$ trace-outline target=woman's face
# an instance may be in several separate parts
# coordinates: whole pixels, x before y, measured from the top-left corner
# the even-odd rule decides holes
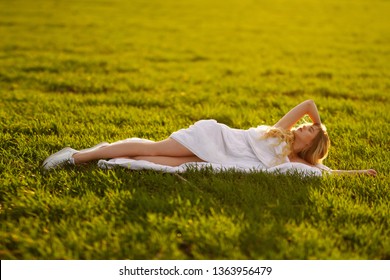
[[[316,137],[318,133],[320,128],[318,126],[310,125],[304,125],[294,131],[295,141],[301,144],[303,146],[301,147],[306,147],[310,145],[315,137]]]

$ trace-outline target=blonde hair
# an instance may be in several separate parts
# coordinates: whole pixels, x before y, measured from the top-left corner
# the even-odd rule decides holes
[[[298,153],[298,156],[313,165],[320,163],[327,157],[330,145],[330,140],[328,135],[326,131],[326,127],[321,124],[311,124],[314,126],[319,128],[317,134],[309,146]],[[282,157],[290,155],[292,151],[292,147],[295,140],[293,131],[307,124],[303,124],[298,127],[291,130],[287,130],[275,127],[271,127],[265,134],[263,137],[266,138],[274,137],[280,140],[278,144],[282,142],[286,142],[286,144],[282,151]]]
[[[323,160],[327,157],[330,146],[330,140],[328,135],[326,131],[326,127],[324,125],[320,124],[313,124],[314,127],[319,127],[318,132],[317,134],[309,146],[298,153],[298,156],[310,163],[314,165],[318,163],[322,163]]]
[[[285,157],[289,155],[290,154],[292,149],[291,148],[294,141],[294,135],[292,131],[287,130],[276,127],[270,127],[266,132],[262,138],[264,139],[271,138],[275,138],[279,139],[279,142],[275,145],[278,145],[284,141],[287,145],[284,146],[282,152],[281,157]]]

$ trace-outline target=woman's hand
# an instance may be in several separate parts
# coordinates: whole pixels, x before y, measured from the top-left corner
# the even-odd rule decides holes
[[[362,170],[363,172],[363,174],[371,176],[374,176],[374,178],[377,174],[376,170],[372,169],[368,169],[366,170]]]

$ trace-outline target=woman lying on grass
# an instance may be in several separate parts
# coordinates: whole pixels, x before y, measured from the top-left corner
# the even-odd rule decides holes
[[[178,166],[185,163],[202,162],[237,165],[247,168],[265,169],[289,162],[297,162],[321,168],[322,161],[326,158],[330,145],[330,141],[325,128],[321,123],[320,117],[315,103],[311,100],[306,100],[292,109],[273,126],[260,126],[246,130],[233,129],[223,124],[218,123],[214,120],[201,120],[188,128],[172,133],[169,138],[158,142],[148,141],[119,141],[111,144],[107,143],[101,143],[94,147],[80,151],[67,147],[47,158],[43,164],[43,169],[50,170],[68,164],[77,165],[100,159],[127,158],[138,160],[144,160],[161,165],[172,166]],[[365,174],[375,176],[377,171],[371,169],[366,170],[332,170],[333,174]],[[314,123],[302,125],[297,128],[292,127],[307,114]]]

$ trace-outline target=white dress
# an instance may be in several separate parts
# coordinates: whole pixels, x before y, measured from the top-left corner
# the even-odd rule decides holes
[[[286,143],[281,141],[277,138],[269,138],[263,139],[262,137],[266,131],[271,127],[267,126],[260,126],[246,130],[231,128],[214,120],[201,120],[192,125],[188,128],[177,131],[169,136],[180,143],[194,153],[198,157],[206,162],[236,166],[240,168],[245,168],[266,169],[289,161],[288,157],[282,155],[282,151]]]

